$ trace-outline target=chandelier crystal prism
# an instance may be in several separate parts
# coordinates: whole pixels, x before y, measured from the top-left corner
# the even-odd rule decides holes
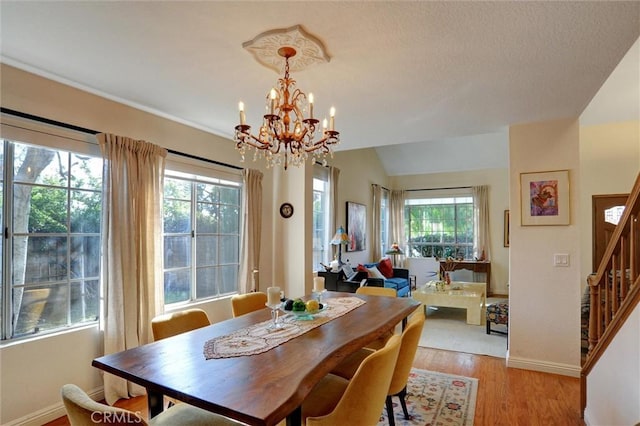
[[[235,127],[234,140],[243,162],[248,151],[254,150],[254,162],[261,154],[266,161],[267,168],[282,164],[285,170],[291,165],[300,166],[311,156],[314,161],[319,161],[326,165],[326,157],[333,155],[332,146],[339,143],[339,133],[335,129],[335,108],[331,107],[329,122],[324,118],[321,130],[318,128],[319,120],[315,118],[313,109],[314,99],[310,92],[308,96],[296,87],[296,81],[289,76],[289,59],[296,55],[296,48],[285,46],[278,49],[278,54],[285,59],[285,77],[278,79],[277,84],[266,97],[266,113],[256,136],[251,133],[251,126],[247,125],[243,101],[239,103],[240,124]],[[308,112],[306,119],[303,114]]]

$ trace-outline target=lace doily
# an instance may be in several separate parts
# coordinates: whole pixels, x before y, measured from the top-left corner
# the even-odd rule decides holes
[[[206,359],[226,358],[259,354],[267,351],[277,346],[303,334],[312,329],[343,315],[365,303],[365,301],[357,297],[340,297],[327,299],[327,308],[314,315],[313,319],[303,321],[299,320],[293,315],[284,316],[284,327],[280,329],[270,329],[266,328],[273,322],[270,320],[244,328],[227,335],[214,338],[205,343],[203,352]]]

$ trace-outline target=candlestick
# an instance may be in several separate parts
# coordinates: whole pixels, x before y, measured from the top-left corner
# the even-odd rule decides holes
[[[323,120],[323,134],[325,134],[327,130],[327,124],[328,126],[327,120],[325,117]]]
[[[316,292],[321,292],[325,290],[325,278],[323,277],[314,277],[314,282],[313,291]]]
[[[312,93],[309,93],[309,98],[308,96],[309,102],[310,114],[310,118],[313,119],[313,109],[314,97]]]

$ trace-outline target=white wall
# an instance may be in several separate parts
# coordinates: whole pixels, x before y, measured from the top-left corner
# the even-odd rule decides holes
[[[637,424],[640,420],[640,306],[636,306],[634,311],[615,337],[609,347],[590,374],[587,379],[587,405],[584,418],[587,425],[593,425],[624,426]]]
[[[580,190],[579,181],[579,137],[578,122],[577,118],[513,126],[510,130],[510,203],[511,207],[509,349],[507,360],[508,366],[579,376],[580,368],[580,273],[579,214],[581,207],[578,203]],[[548,171],[553,170],[569,170],[570,182],[570,226],[521,226],[520,213],[520,173]],[[570,265],[566,267],[553,267],[553,257],[555,253],[567,253],[570,257]]]

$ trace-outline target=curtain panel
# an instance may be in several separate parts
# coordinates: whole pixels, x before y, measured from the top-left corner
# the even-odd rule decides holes
[[[338,227],[338,187],[340,171],[337,167],[329,166],[329,185],[330,189],[329,214],[329,241],[331,240]],[[332,246],[333,251],[329,260],[330,262],[337,254],[338,250],[337,246],[329,245],[331,249]]]
[[[242,202],[242,225],[239,276],[239,293],[245,293],[255,291],[259,291],[259,271],[261,236],[261,216],[263,191],[262,187],[263,173],[257,170],[249,169],[244,169],[242,173],[244,184]]]
[[[382,192],[382,186],[373,183],[372,188],[372,203],[373,207],[372,216],[372,233],[371,237],[372,251],[372,259],[375,260],[382,258],[383,254],[381,249],[382,245],[381,236],[381,214]]]
[[[389,195],[390,215],[390,243],[397,242],[406,254],[407,251],[407,247],[404,230],[404,214],[406,194],[406,190],[391,190]],[[402,261],[398,263],[400,267],[404,267],[404,257]]]
[[[105,299],[103,321],[105,354],[120,352],[152,341],[151,319],[162,312],[164,306],[162,218],[163,182],[167,150],[148,142],[109,134],[98,134],[97,138],[105,161],[104,179],[103,230],[103,273],[102,280]],[[104,392],[106,401],[111,405],[120,398],[144,394],[143,388],[109,374],[104,374]]]
[[[490,188],[486,185],[472,187],[474,220],[474,256],[479,259],[486,260],[490,260],[490,240],[489,209],[489,198],[488,193]]]

